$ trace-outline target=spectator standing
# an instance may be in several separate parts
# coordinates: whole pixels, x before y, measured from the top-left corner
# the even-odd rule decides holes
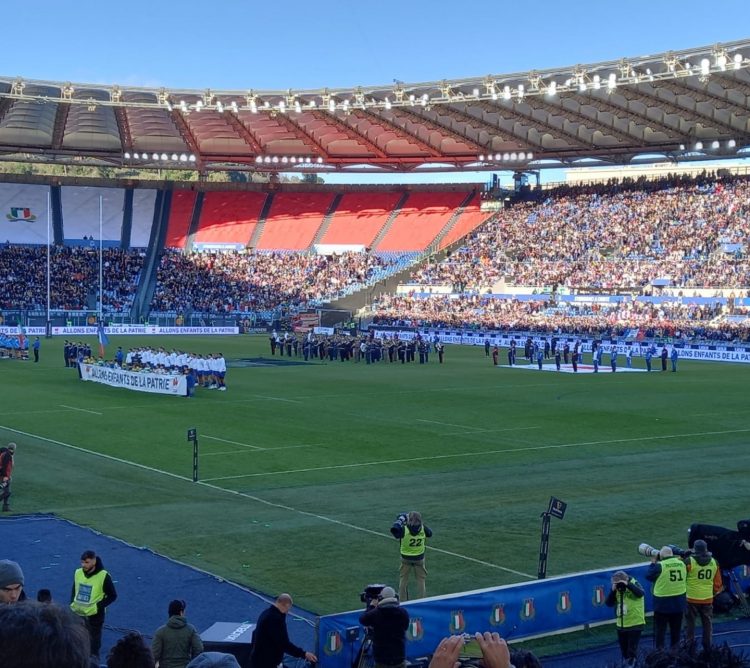
[[[678,352],[676,347],[672,346],[671,354],[670,355],[672,372],[676,372],[677,368]]]
[[[637,656],[640,639],[645,623],[644,590],[635,578],[631,577],[625,571],[618,571],[613,574],[611,579],[612,587],[605,601],[606,605],[615,609],[616,622],[618,641],[623,659],[627,665],[633,665]]]
[[[686,637],[688,644],[692,646],[695,641],[695,628],[696,618],[700,617],[702,628],[702,644],[705,651],[711,647],[712,639],[713,599],[723,588],[719,565],[708,550],[706,541],[698,539],[693,546],[693,554],[685,559],[687,574],[687,608],[685,621]]]
[[[406,660],[406,632],[409,626],[409,616],[406,610],[400,607],[398,598],[393,588],[387,586],[382,589],[378,597],[364,613],[360,615],[359,622],[372,630],[372,651],[376,666],[393,667],[404,667]]]
[[[110,651],[108,655],[106,664],[108,668],[154,668],[155,664],[154,659],[150,650],[146,645],[142,636],[137,631],[131,631],[117,641]]]
[[[191,660],[203,651],[203,644],[197,631],[194,626],[188,623],[185,616],[186,604],[184,600],[173,600],[169,603],[168,610],[169,619],[166,624],[157,629],[152,640],[151,648],[154,659],[158,664],[160,668],[184,668]]]
[[[101,646],[102,629],[105,617],[105,609],[117,599],[117,593],[110,575],[104,568],[100,558],[92,549],[82,552],[81,559],[81,567],[75,571],[70,606],[72,611],[83,618],[89,633],[91,644],[91,654],[98,659]]]
[[[400,541],[400,555],[401,559],[399,577],[399,600],[409,600],[408,582],[413,573],[416,583],[416,595],[410,598],[424,598],[426,594],[426,578],[427,572],[425,566],[426,539],[432,537],[432,532],[430,528],[423,524],[421,514],[416,511],[412,511],[407,514],[400,514],[390,530],[392,535]]]
[[[2,500],[2,512],[10,512],[9,499],[12,493],[11,486],[12,478],[12,474],[14,466],[14,457],[17,447],[16,443],[11,442],[4,448],[0,448],[0,500]]]
[[[312,663],[317,663],[317,657],[311,652],[305,650],[293,644],[289,638],[286,623],[287,615],[293,604],[292,596],[282,592],[271,606],[262,612],[258,618],[252,639],[251,661],[253,668],[276,668],[281,662],[284,655],[288,654],[297,658],[303,658]]]
[[[654,556],[646,574],[646,579],[653,583],[654,633],[655,645],[657,649],[664,647],[667,627],[670,631],[670,644],[673,648],[679,645],[681,627],[687,603],[686,596],[687,587],[686,582],[686,567],[683,561],[673,555],[672,549],[668,546],[663,546],[660,551],[658,556]]]

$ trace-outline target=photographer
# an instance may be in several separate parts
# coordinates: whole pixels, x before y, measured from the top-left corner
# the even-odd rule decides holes
[[[632,664],[637,657],[639,641],[645,624],[644,590],[634,577],[630,577],[625,571],[616,571],[611,578],[612,586],[604,604],[615,609],[618,641],[621,651],[622,657],[626,664]]]
[[[686,640],[691,647],[695,640],[695,632],[696,618],[700,617],[702,628],[702,642],[704,650],[711,648],[712,638],[713,598],[723,589],[721,574],[719,566],[709,550],[706,541],[699,539],[694,542],[692,555],[688,553],[684,559],[687,572],[687,602],[686,625]]]
[[[399,515],[390,530],[393,536],[400,541],[400,550],[401,562],[399,574],[399,596],[401,600],[409,600],[408,584],[412,571],[415,577],[417,588],[416,597],[412,596],[411,598],[424,598],[426,594],[426,577],[427,573],[424,563],[426,544],[426,539],[432,537],[432,530],[422,523],[422,518],[420,512],[412,511],[407,514],[403,513]]]
[[[667,626],[669,626],[671,647],[679,646],[681,627],[687,604],[686,596],[687,586],[686,567],[683,561],[673,555],[672,547],[664,546],[659,552],[652,557],[652,562],[647,571],[646,579],[653,583],[654,632],[655,648],[664,648]]]
[[[370,602],[367,609],[359,618],[359,623],[371,629],[372,649],[376,667],[381,666],[390,668],[405,666],[406,658],[406,634],[409,624],[409,616],[406,610],[400,607],[398,599],[393,588],[386,586],[381,591],[378,597]]]
[[[474,637],[479,645],[482,654],[481,665],[485,668],[514,668],[510,656],[510,651],[505,640],[501,638],[497,632],[485,632],[484,634],[476,633]],[[429,664],[429,668],[454,668],[461,660],[461,655],[465,642],[464,635],[455,635],[444,638],[439,644]]]

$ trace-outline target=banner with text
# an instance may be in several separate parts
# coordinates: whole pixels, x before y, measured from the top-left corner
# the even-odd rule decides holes
[[[114,387],[119,387],[142,392],[163,394],[179,396],[185,396],[187,392],[186,376],[179,376],[163,374],[134,372],[90,364],[80,363],[79,368],[82,380],[95,382]]]

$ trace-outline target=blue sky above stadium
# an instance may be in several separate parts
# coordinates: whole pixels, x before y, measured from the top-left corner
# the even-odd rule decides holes
[[[750,31],[750,1],[726,0],[719,4],[690,0],[630,0],[505,2],[488,0],[413,2],[385,0],[376,3],[336,0],[269,2],[230,0],[165,2],[138,0],[122,3],[81,0],[72,3],[7,0],[3,4],[6,25],[0,74],[28,79],[205,89],[297,89],[382,84],[517,72],[649,54],[747,38]]]

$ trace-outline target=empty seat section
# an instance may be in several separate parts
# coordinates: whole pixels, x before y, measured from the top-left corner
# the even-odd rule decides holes
[[[431,243],[446,224],[455,211],[466,197],[466,192],[428,192],[411,193],[408,199],[397,215],[392,225],[375,250],[379,252],[406,251],[422,251]]]
[[[332,202],[334,195],[330,193],[276,193],[256,248],[260,250],[304,250],[310,246]]]
[[[391,213],[401,197],[401,193],[350,193],[343,196],[320,243],[325,244],[362,244],[369,247],[386,222]]]
[[[491,214],[480,211],[480,198],[477,194],[464,209],[458,219],[442,240],[440,244],[440,249],[444,248],[454,242],[470,233],[487,219]]]
[[[186,244],[192,215],[196,197],[196,193],[192,191],[182,190],[177,190],[172,193],[171,203],[165,245],[168,248],[184,248]]]
[[[219,243],[248,245],[257,224],[266,197],[265,193],[249,192],[207,192],[204,197],[198,229],[194,238],[194,243]]]

